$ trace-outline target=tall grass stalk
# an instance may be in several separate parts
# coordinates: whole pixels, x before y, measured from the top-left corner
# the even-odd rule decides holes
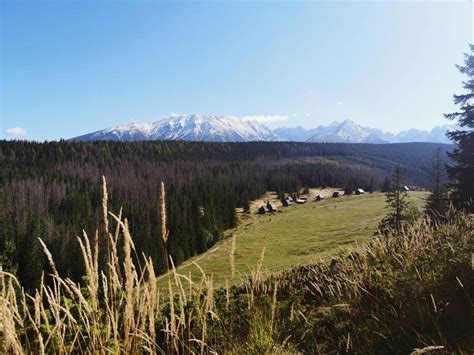
[[[167,245],[169,234],[169,232],[167,228],[167,222],[166,201],[166,197],[165,186],[163,181],[161,181],[160,188],[160,211],[161,231],[161,235],[164,247],[166,262],[167,268],[169,272],[170,267],[169,262],[168,245]]]
[[[264,248],[258,263],[247,281],[221,290],[215,290],[212,275],[208,275],[195,263],[202,276],[181,275],[169,256],[168,288],[160,292],[152,259],[137,255],[129,226],[121,211],[116,215],[104,205],[107,233],[106,243],[97,232],[91,239],[85,232],[77,239],[84,263],[84,277],[79,283],[61,275],[45,243],[40,241],[52,272],[42,277],[39,287],[31,294],[26,293],[13,275],[0,269],[0,344],[2,352],[18,354],[77,353],[163,353],[174,354],[296,352],[316,353],[345,352],[383,353],[398,351],[421,353],[437,350],[455,349],[455,340],[469,330],[474,280],[470,259],[474,226],[472,219],[458,212],[450,212],[445,224],[434,226],[428,219],[420,219],[393,235],[376,237],[353,252],[337,256],[329,263],[322,262],[294,269],[266,278],[263,270]],[[166,245],[167,237],[163,183],[160,204],[162,240]],[[100,266],[102,243],[106,244],[107,266]],[[105,179],[103,185],[103,203],[108,201]],[[231,267],[235,260],[231,251]]]

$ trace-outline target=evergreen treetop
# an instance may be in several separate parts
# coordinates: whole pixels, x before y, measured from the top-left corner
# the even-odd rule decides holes
[[[465,62],[463,66],[457,66],[460,72],[468,77],[463,83],[463,88],[468,92],[460,95],[454,95],[454,100],[455,104],[460,106],[458,111],[450,114],[446,114],[445,117],[451,120],[455,120],[460,129],[455,130],[448,133],[449,138],[456,144],[456,148],[449,154],[455,164],[447,168],[449,176],[452,181],[453,199],[458,206],[466,208],[471,211],[474,211],[474,207],[471,202],[474,198],[474,96],[474,45],[470,45],[470,53],[465,54]]]

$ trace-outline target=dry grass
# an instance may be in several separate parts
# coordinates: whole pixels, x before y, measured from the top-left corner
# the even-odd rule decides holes
[[[209,276],[196,264],[201,273],[199,278],[179,273],[170,258],[170,271],[167,275],[168,290],[160,292],[151,259],[141,255],[141,263],[136,263],[135,250],[127,219],[108,211],[105,180],[104,181],[104,231],[107,237],[107,266],[100,267],[101,237],[97,234],[90,239],[85,233],[78,240],[85,266],[83,282],[77,283],[61,276],[56,269],[53,257],[43,244],[51,269],[33,295],[25,294],[14,276],[0,269],[0,330],[2,352],[15,354],[78,353],[163,353],[186,354],[226,352],[235,353],[354,352],[390,349],[395,340],[417,353],[450,348],[451,344],[442,325],[442,316],[446,306],[441,287],[450,286],[450,293],[454,294],[453,284],[457,285],[456,294],[469,293],[472,279],[459,271],[470,260],[464,250],[473,236],[473,222],[459,214],[451,216],[449,225],[438,226],[437,230],[426,220],[421,220],[406,229],[402,234],[373,240],[356,252],[335,257],[332,262],[298,268],[268,279],[261,273],[266,248],[261,251],[260,259],[246,282],[242,286],[215,290],[213,278]],[[236,247],[234,238],[229,256],[232,275]],[[162,242],[166,242],[167,232],[164,228]],[[118,252],[121,248],[124,256],[120,261]],[[401,300],[400,295],[412,296]],[[111,232],[114,223],[116,232]]]
[[[212,280],[203,280],[205,284],[197,286],[189,279],[190,290],[188,296],[173,266],[174,277],[169,276],[169,283],[173,282],[180,291],[178,309],[174,309],[174,294],[170,293],[165,301],[158,288],[152,260],[143,256],[141,265],[135,265],[133,255],[135,251],[127,220],[108,211],[105,178],[103,184],[103,208],[104,212],[103,231],[108,237],[107,249],[108,263],[106,268],[99,269],[99,234],[94,235],[92,247],[89,238],[85,233],[78,241],[85,265],[84,283],[80,284],[59,276],[52,256],[42,241],[44,251],[49,261],[52,273],[44,277],[34,296],[26,294],[17,283],[15,276],[0,270],[0,306],[2,343],[3,351],[17,354],[30,353],[142,353],[176,353],[191,352],[198,343],[202,353],[207,351],[205,326],[208,314],[212,311]],[[196,337],[189,328],[192,315],[185,312],[185,304],[197,294],[203,297],[196,297],[200,302],[197,308],[201,311],[200,318],[204,331]],[[157,344],[158,335],[155,327],[159,322],[165,326],[160,331],[163,343]],[[115,236],[109,233],[109,218],[117,224]],[[124,262],[119,266],[118,247],[123,247]],[[123,246],[118,246],[119,234],[123,237]],[[165,243],[167,235],[164,230],[163,239]],[[162,220],[167,217],[162,213]],[[165,207],[162,203],[162,212]]]

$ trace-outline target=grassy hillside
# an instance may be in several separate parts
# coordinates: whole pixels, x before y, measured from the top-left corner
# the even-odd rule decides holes
[[[386,214],[385,203],[385,195],[380,192],[357,196],[345,196],[335,199],[327,199],[318,203],[313,202],[303,205],[297,205],[283,209],[272,215],[246,215],[238,227],[226,233],[226,238],[209,251],[188,261],[178,268],[179,273],[187,275],[191,273],[193,279],[198,278],[201,272],[195,264],[196,262],[209,276],[213,275],[214,285],[223,286],[227,280],[231,283],[237,283],[248,276],[260,259],[264,248],[263,271],[276,272],[299,265],[313,263],[329,257],[344,249],[353,248],[359,243],[372,237],[379,220]],[[427,194],[426,192],[410,192],[410,199],[419,206],[423,204]],[[233,281],[231,275],[230,257],[233,236],[235,236],[235,276]],[[167,286],[167,278],[164,274],[160,279],[160,286]]]
[[[0,327],[0,346],[5,353],[149,353],[186,354],[207,353],[244,354],[327,354],[346,353],[381,354],[472,353],[473,323],[474,273],[470,262],[474,229],[472,217],[452,209],[443,224],[433,225],[428,219],[418,218],[406,224],[400,232],[393,231],[387,235],[371,238],[355,251],[335,254],[331,261],[290,268],[275,276],[264,278],[257,262],[251,277],[245,283],[227,288],[217,288],[211,277],[193,277],[193,282],[185,277],[190,270],[183,267],[170,278],[168,291],[159,290],[151,257],[139,265],[134,263],[133,256],[136,252],[126,219],[111,219],[110,227],[117,231],[108,244],[109,266],[106,270],[99,269],[99,239],[84,235],[79,241],[85,267],[82,285],[60,277],[50,252],[45,250],[51,269],[32,298],[19,288],[15,276],[0,269],[0,313],[5,321]],[[362,227],[364,221],[375,226],[377,216],[383,209],[383,194],[345,197],[315,205],[299,206],[268,219],[255,216],[254,230],[246,236],[249,240],[270,223],[287,230],[285,223],[296,218],[312,221],[305,234],[311,239],[311,226],[325,229],[327,234],[313,234],[313,241],[303,245],[303,239],[280,238],[272,245],[283,244],[273,251],[268,239],[262,240],[269,249],[269,254],[264,263],[277,269],[296,251],[310,251],[312,259],[304,252],[300,262],[330,255],[310,249],[310,245],[325,245],[337,250],[338,243],[328,243],[327,233],[340,241],[364,239]],[[218,279],[227,273],[226,254],[230,249],[227,240],[218,244],[219,249],[200,258],[204,267],[222,267],[214,273]],[[243,223],[236,231],[242,231],[236,254],[237,261],[256,259],[260,246],[256,240],[253,248],[243,249],[243,235],[252,228]],[[421,204],[425,194],[413,193],[412,199]],[[344,224],[351,230],[346,234],[338,232],[337,227]],[[293,228],[303,234],[302,224],[294,223]],[[123,268],[118,263],[121,252],[124,259]],[[221,252],[222,258],[211,262]]]

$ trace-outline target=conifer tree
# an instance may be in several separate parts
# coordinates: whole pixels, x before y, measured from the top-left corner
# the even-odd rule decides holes
[[[403,175],[400,168],[397,167],[392,178],[391,190],[386,195],[386,205],[390,210],[389,214],[379,223],[379,230],[385,235],[390,229],[401,230],[403,222],[405,219],[408,205],[407,196],[407,192],[403,188]]]
[[[458,207],[463,207],[470,211],[474,211],[474,206],[471,202],[474,198],[474,45],[470,45],[470,53],[465,55],[465,61],[464,66],[457,66],[460,72],[467,76],[467,80],[463,82],[463,86],[467,93],[460,95],[454,95],[454,100],[455,104],[460,106],[459,111],[450,114],[446,114],[445,117],[456,122],[460,129],[455,130],[448,133],[449,138],[457,145],[450,155],[455,164],[448,168],[448,173],[452,182],[453,194],[453,200]]]
[[[371,193],[375,191],[376,189],[374,178],[375,177],[371,176],[369,183],[365,188],[366,192],[367,192]]]
[[[38,216],[33,216],[28,226],[27,232],[24,234],[20,244],[20,248],[18,268],[18,275],[20,280],[22,280],[22,285],[28,290],[33,290],[38,286],[43,270],[43,251],[39,242],[39,238],[45,239],[45,227],[43,222]]]
[[[443,183],[444,173],[444,164],[440,148],[438,148],[435,155],[433,170],[432,177],[433,175],[434,183],[433,190],[429,197],[428,197],[426,209],[427,214],[431,216],[432,219],[438,220],[444,216],[447,210],[448,204],[446,189]]]
[[[17,262],[18,258],[17,244],[15,238],[16,233],[14,224],[6,218],[4,218],[0,213],[0,231],[1,229],[0,238],[0,266],[2,266],[4,270],[12,273],[16,272],[18,266]],[[0,203],[0,208],[4,207]]]
[[[385,177],[382,187],[382,192],[387,193],[391,191],[392,190],[391,183],[390,179],[387,177]]]

